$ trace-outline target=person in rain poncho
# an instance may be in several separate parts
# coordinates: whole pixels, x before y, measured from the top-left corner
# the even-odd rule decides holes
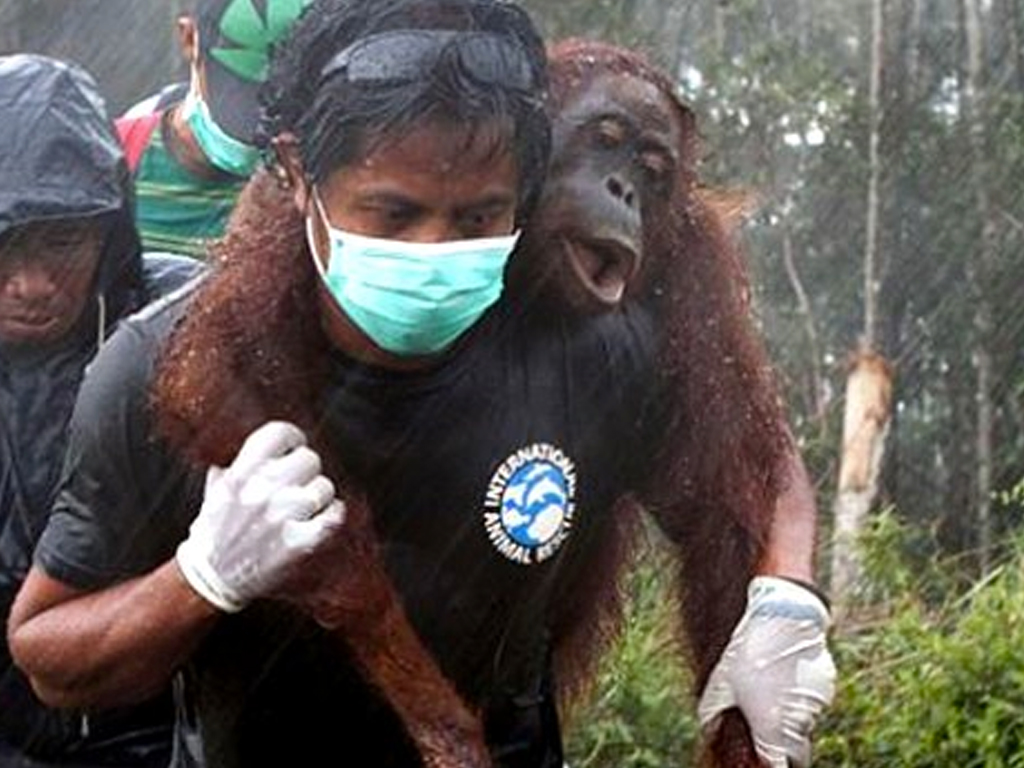
[[[56,493],[72,406],[86,365],[120,319],[157,295],[186,281],[199,263],[181,256],[156,255],[143,260],[132,217],[132,194],[122,151],[94,79],[78,66],[37,55],[0,56],[0,270],[0,606],[5,622],[15,595],[30,566],[33,551]],[[170,708],[166,693],[136,707],[98,712],[48,709],[35,697],[25,677],[13,666],[6,642],[0,643],[0,764],[6,768],[55,765],[156,766],[167,762]]]

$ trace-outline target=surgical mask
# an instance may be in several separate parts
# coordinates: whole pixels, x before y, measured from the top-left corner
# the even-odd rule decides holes
[[[347,316],[382,349],[400,356],[428,355],[445,349],[474,324],[502,293],[504,269],[519,237],[519,232],[504,236],[435,243],[419,243],[370,237],[351,233],[331,226],[314,191],[315,206],[328,232],[330,255],[326,271],[316,257],[312,220],[307,218],[307,239],[319,272],[334,299]]]
[[[259,150],[231,136],[216,123],[211,114],[208,105],[199,92],[197,76],[193,70],[192,84],[182,104],[182,116],[191,130],[200,148],[212,165],[221,170],[240,177],[247,177],[253,172],[260,157]]]

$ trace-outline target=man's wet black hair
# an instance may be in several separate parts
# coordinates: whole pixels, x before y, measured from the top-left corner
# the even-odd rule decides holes
[[[518,215],[520,222],[538,200],[550,152],[550,127],[543,103],[547,85],[546,58],[543,42],[527,12],[505,0],[314,0],[275,53],[268,82],[262,90],[263,115],[257,141],[266,149],[272,137],[286,131],[296,134],[304,170],[313,183],[321,181],[334,170],[355,161],[371,148],[373,139],[401,134],[428,119],[438,118],[472,130],[501,130],[498,149],[510,149],[516,159],[520,180]],[[459,39],[451,46],[455,54],[438,56],[420,76],[362,80],[335,65],[339,54],[361,40],[399,30],[451,30],[487,34],[475,36],[496,45],[475,46],[474,55],[484,67],[466,66],[467,56],[458,54]],[[405,55],[398,42],[395,57]]]

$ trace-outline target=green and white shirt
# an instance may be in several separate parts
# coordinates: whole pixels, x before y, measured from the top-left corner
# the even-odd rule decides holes
[[[199,176],[183,166],[168,149],[164,141],[161,125],[152,133],[135,173],[136,219],[144,250],[177,253],[205,259],[207,242],[223,235],[228,218],[246,179],[231,177],[210,179]]]

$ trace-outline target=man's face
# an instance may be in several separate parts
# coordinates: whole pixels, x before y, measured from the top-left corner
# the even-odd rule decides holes
[[[334,227],[358,235],[423,244],[510,235],[515,225],[519,193],[519,175],[514,155],[509,151],[503,131],[469,131],[448,123],[429,123],[405,135],[382,139],[369,147],[358,161],[335,170],[315,189],[323,208],[322,215],[315,209],[312,188],[306,184],[290,149],[283,153],[295,187],[295,202],[313,224],[314,255],[326,269],[332,256],[324,220]],[[396,355],[379,347],[341,311],[321,282],[320,298],[329,335],[338,347],[371,363],[396,367],[416,367],[429,357]]]
[[[443,124],[429,126],[397,139],[383,142],[373,148],[358,162],[335,171],[320,186],[319,195],[328,219],[336,227],[361,235],[424,243],[508,235],[513,230],[518,199],[518,174],[514,157],[494,135],[488,132],[479,132],[469,135],[464,131]]]
[[[103,246],[105,228],[102,222],[95,219],[82,219],[47,222],[35,222],[16,228],[0,239],[0,342],[12,344],[43,344],[56,341],[69,332],[81,315],[89,298]]]

